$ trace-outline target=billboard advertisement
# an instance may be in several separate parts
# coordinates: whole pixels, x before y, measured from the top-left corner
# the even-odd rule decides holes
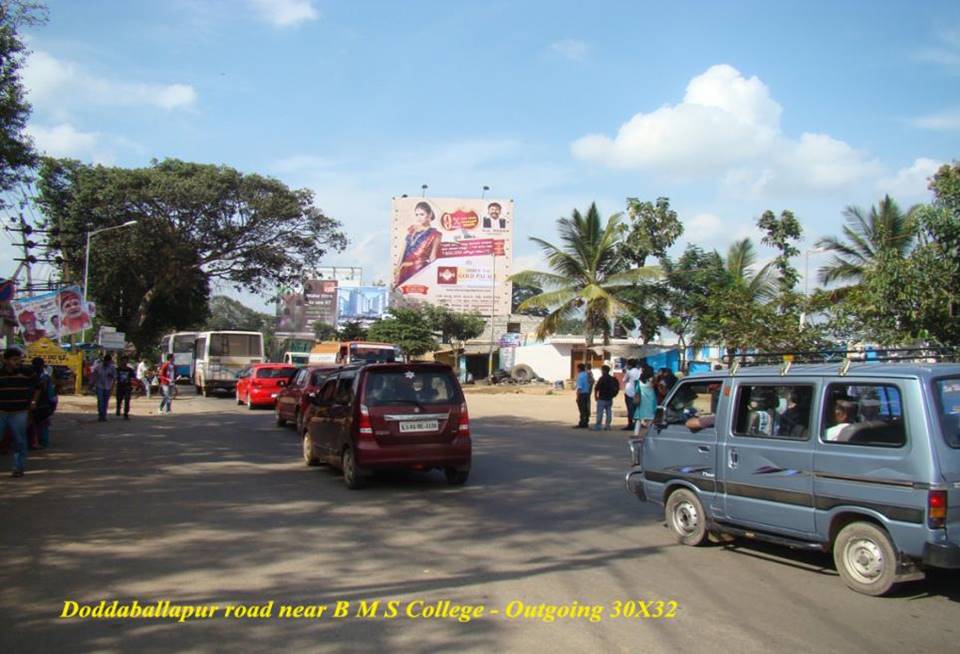
[[[506,280],[512,272],[512,259],[514,208],[512,201],[499,199],[425,198],[394,198],[391,234],[391,253],[393,265],[392,292],[406,299],[428,302],[461,312],[476,311],[485,316],[509,314],[511,302],[511,286]]]
[[[338,293],[338,316],[340,322],[361,321],[374,321],[382,318],[388,306],[389,289],[383,286],[359,286],[357,287],[340,287]]]
[[[12,304],[15,317],[25,342],[29,344],[43,338],[57,339],[61,337],[79,333],[92,325],[93,311],[91,305],[83,301],[83,294],[79,286],[69,286],[58,291],[14,300]]]
[[[314,332],[314,324],[317,320],[334,326],[337,319],[337,295],[338,281],[333,279],[311,279],[304,282],[303,289],[286,288],[281,290],[279,297],[277,323],[277,334],[294,335],[299,334],[312,336]]]

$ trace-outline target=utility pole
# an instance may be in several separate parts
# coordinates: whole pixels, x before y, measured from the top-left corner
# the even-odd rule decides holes
[[[32,242],[29,239],[30,232],[32,231],[27,224],[22,212],[19,215],[20,229],[21,233],[24,264],[26,268],[27,288],[28,294],[32,292],[33,283],[32,282],[32,271],[30,259],[30,254],[29,250]]]

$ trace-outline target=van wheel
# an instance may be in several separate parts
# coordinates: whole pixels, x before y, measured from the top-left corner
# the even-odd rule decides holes
[[[341,465],[345,485],[351,490],[362,488],[365,484],[365,479],[358,470],[353,452],[351,448],[346,448],[342,454]]]
[[[275,415],[276,425],[279,427],[284,427],[287,421],[283,418],[281,416],[280,412],[279,405],[275,405]]]
[[[897,564],[897,553],[889,537],[884,530],[870,523],[864,522],[855,522],[844,527],[839,533],[834,542],[833,551],[835,564],[841,577],[848,587],[858,592],[873,596],[885,595],[894,586]]]
[[[665,507],[665,521],[679,543],[692,546],[699,546],[706,540],[707,534],[706,516],[702,504],[694,493],[686,489],[678,489],[670,495]]]
[[[469,476],[470,468],[461,469],[452,467],[446,467],[444,471],[447,483],[451,485],[461,485],[465,484]]]
[[[310,438],[306,433],[303,434],[302,443],[303,457],[304,461],[307,466],[319,466],[319,460],[315,455]]]

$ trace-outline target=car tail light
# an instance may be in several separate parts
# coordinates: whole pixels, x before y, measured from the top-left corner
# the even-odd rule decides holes
[[[360,414],[358,422],[358,431],[360,435],[373,435],[373,430],[368,407],[365,405],[360,405]]]
[[[466,403],[462,403],[460,407],[458,430],[459,433],[466,436],[470,435],[469,415]]]
[[[947,514],[947,492],[943,490],[930,490],[928,496],[928,527],[932,529],[939,529],[944,528]]]

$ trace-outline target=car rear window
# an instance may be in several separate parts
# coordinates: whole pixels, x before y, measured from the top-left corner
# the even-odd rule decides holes
[[[458,403],[462,401],[459,389],[451,373],[447,371],[437,370],[398,370],[394,371],[371,371],[366,378],[364,398],[365,403],[372,406],[391,404],[405,404]]]
[[[274,378],[289,379],[297,372],[296,368],[291,367],[289,368],[262,368],[257,370],[256,377],[261,379]]]
[[[960,378],[939,379],[935,383],[939,421],[944,439],[951,448],[960,448]]]

